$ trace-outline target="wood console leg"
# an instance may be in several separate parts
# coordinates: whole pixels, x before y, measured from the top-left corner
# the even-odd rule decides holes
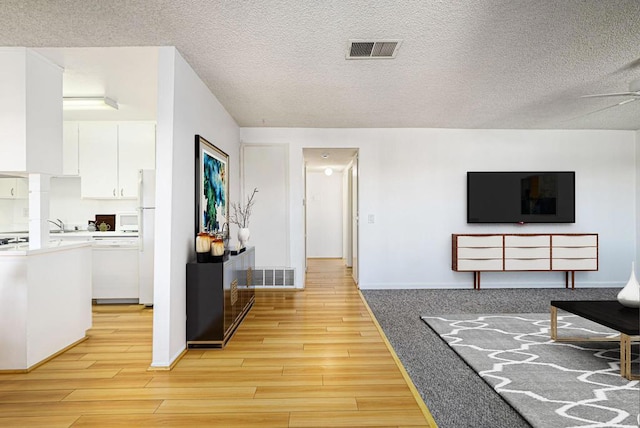
[[[550,310],[550,325],[551,329],[550,334],[552,340],[556,341],[557,339],[557,308],[551,305]]]
[[[571,271],[571,279],[572,289],[575,289],[575,271]]]
[[[480,272],[474,271],[473,274],[473,286],[474,290],[476,290],[480,288]]]

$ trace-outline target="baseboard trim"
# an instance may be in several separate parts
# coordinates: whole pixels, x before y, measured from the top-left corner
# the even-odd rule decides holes
[[[185,347],[182,351],[172,362],[169,366],[149,366],[146,371],[171,371],[175,366],[184,356],[188,351],[189,350]]]
[[[0,374],[21,374],[28,373],[37,368],[48,362],[58,356],[77,345],[83,342],[89,338],[86,335],[85,336],[53,354],[48,357],[29,367],[25,369],[12,369],[4,370],[0,369]]]
[[[396,365],[400,371],[412,394],[430,427],[436,428],[437,426],[435,420],[431,414],[410,377],[407,372],[396,353],[391,344],[388,340],[376,318],[360,290],[358,290],[358,293],[362,302],[365,307],[391,355]]]

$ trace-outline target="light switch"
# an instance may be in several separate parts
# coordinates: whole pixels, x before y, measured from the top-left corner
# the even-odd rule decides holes
[[[368,217],[368,223],[370,224],[374,224],[375,222],[375,215],[373,214],[369,214]]]

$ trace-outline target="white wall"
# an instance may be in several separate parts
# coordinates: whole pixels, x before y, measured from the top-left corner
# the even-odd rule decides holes
[[[306,201],[307,223],[307,256],[311,258],[341,258],[343,254],[343,186],[342,174],[338,173],[327,176],[322,172],[309,172],[307,174],[307,197]]]
[[[360,222],[359,251],[359,280],[361,288],[472,288],[472,275],[451,271],[451,233],[483,233],[594,232],[600,234],[600,270],[596,272],[580,272],[576,274],[577,286],[621,286],[627,280],[630,261],[635,257],[637,214],[636,144],[634,131],[478,130],[416,129],[327,129],[243,128],[240,133],[245,143],[290,143],[291,201],[302,200],[302,147],[359,147],[359,196],[360,218],[365,219],[370,214],[375,215],[375,224]],[[570,170],[576,172],[576,223],[549,225],[470,225],[466,223],[466,174],[467,170]],[[535,286],[564,286],[564,275],[560,273],[528,273],[484,273],[482,287]],[[303,271],[304,261],[302,226],[302,213],[293,202],[291,208],[291,256],[298,273]]]
[[[289,195],[288,146],[283,144],[276,145],[242,145],[242,151],[243,165],[248,164],[252,167],[242,169],[242,178],[243,188],[242,195],[237,195],[232,201],[244,205],[255,187],[259,190],[254,199],[255,203],[249,223],[250,237],[247,245],[256,247],[255,256],[256,268],[263,267],[290,267],[289,248]],[[234,249],[234,242],[237,243],[236,234],[232,233],[230,245]]]
[[[239,186],[239,128],[233,119],[208,89],[174,47],[163,47],[159,49],[158,66],[158,105],[156,159],[156,213],[155,260],[153,350],[152,367],[167,367],[182,353],[186,345],[186,308],[186,263],[195,258],[194,247],[195,238],[194,175],[195,135],[199,134],[229,155],[230,169],[230,200],[237,198]]]

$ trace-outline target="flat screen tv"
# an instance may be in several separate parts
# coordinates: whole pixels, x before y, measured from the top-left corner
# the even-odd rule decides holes
[[[467,172],[467,223],[575,223],[575,172],[553,172],[541,171],[539,172]]]

